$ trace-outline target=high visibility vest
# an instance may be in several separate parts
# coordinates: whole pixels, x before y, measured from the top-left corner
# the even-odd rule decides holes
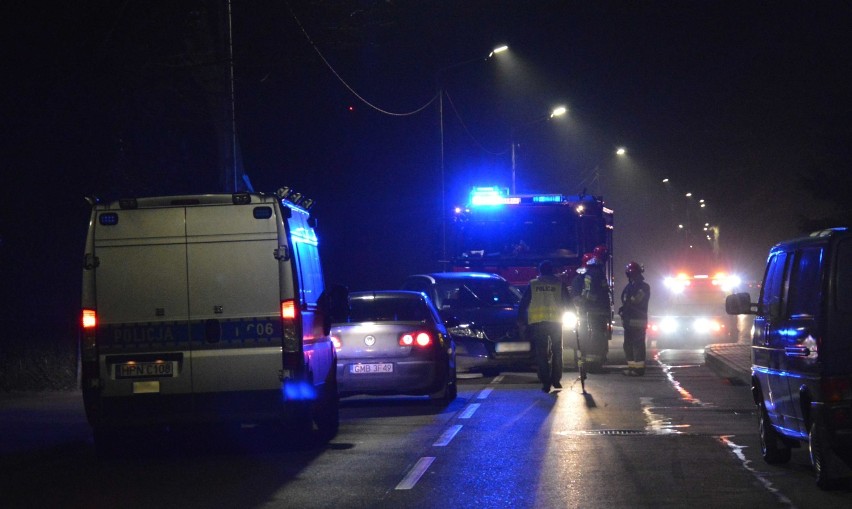
[[[544,280],[537,278],[530,281],[530,287],[531,297],[528,309],[528,322],[530,324],[547,321],[552,322],[561,322],[563,310],[563,297],[562,293],[563,289],[561,282],[557,279]]]

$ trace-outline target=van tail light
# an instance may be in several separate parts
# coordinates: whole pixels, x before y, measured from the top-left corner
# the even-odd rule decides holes
[[[300,311],[295,299],[286,299],[281,301],[280,306],[280,311],[282,327],[282,340],[283,366],[285,370],[294,370],[299,371],[304,367],[303,351],[303,347],[301,339],[302,327]]]
[[[427,347],[433,344],[433,335],[426,331],[416,331],[414,332],[404,333],[399,336],[399,346],[408,346]]]
[[[292,299],[288,299],[281,302],[281,318],[284,320],[295,320],[296,316],[296,310],[295,301]]]
[[[97,327],[98,322],[96,309],[82,309],[81,318],[80,345],[81,364],[83,389],[96,387],[98,383],[98,362]]]
[[[93,309],[82,309],[82,326],[84,330],[96,328],[97,324],[97,312]]]

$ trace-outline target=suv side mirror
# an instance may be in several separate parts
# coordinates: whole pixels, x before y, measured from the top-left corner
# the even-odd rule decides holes
[[[754,314],[750,300],[750,295],[746,292],[729,295],[726,297],[725,306],[726,312],[731,315]]]

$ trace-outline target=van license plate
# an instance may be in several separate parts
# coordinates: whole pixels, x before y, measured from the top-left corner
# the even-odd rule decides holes
[[[174,376],[174,362],[129,362],[115,365],[115,376],[119,379],[153,377],[170,377]]]
[[[393,373],[393,363],[375,363],[373,364],[356,364],[350,365],[350,372],[354,374],[390,373]]]

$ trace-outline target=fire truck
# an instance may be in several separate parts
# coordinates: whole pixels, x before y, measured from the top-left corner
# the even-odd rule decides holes
[[[496,187],[475,187],[471,192],[467,206],[456,208],[453,219],[454,252],[451,262],[454,271],[478,271],[495,273],[507,279],[513,286],[522,287],[537,275],[537,265],[546,258],[553,262],[556,273],[566,275],[568,284],[580,266],[583,254],[591,252],[598,246],[605,246],[612,255],[613,210],[608,208],[601,197],[586,195],[567,196],[560,194],[509,194],[507,190]],[[612,256],[605,263],[608,282],[612,282]]]
[[[680,271],[664,276],[661,285],[655,285],[658,289],[654,294],[647,338],[657,349],[678,348],[703,348],[706,344],[734,342],[738,341],[738,330],[744,328],[735,317],[727,315],[725,309],[725,297],[742,288],[741,277],[722,271],[703,273]]]
[[[612,255],[613,212],[599,196],[550,194],[510,194],[507,189],[496,187],[475,187],[471,192],[466,206],[454,210],[452,234],[453,254],[451,261],[453,271],[470,271],[494,273],[503,277],[516,288],[523,288],[536,276],[539,263],[545,259],[553,261],[555,271],[569,286],[581,265],[583,255],[602,245]],[[602,260],[610,292],[610,312],[612,308],[612,257],[608,256],[606,260]],[[607,340],[612,336],[609,328]]]

